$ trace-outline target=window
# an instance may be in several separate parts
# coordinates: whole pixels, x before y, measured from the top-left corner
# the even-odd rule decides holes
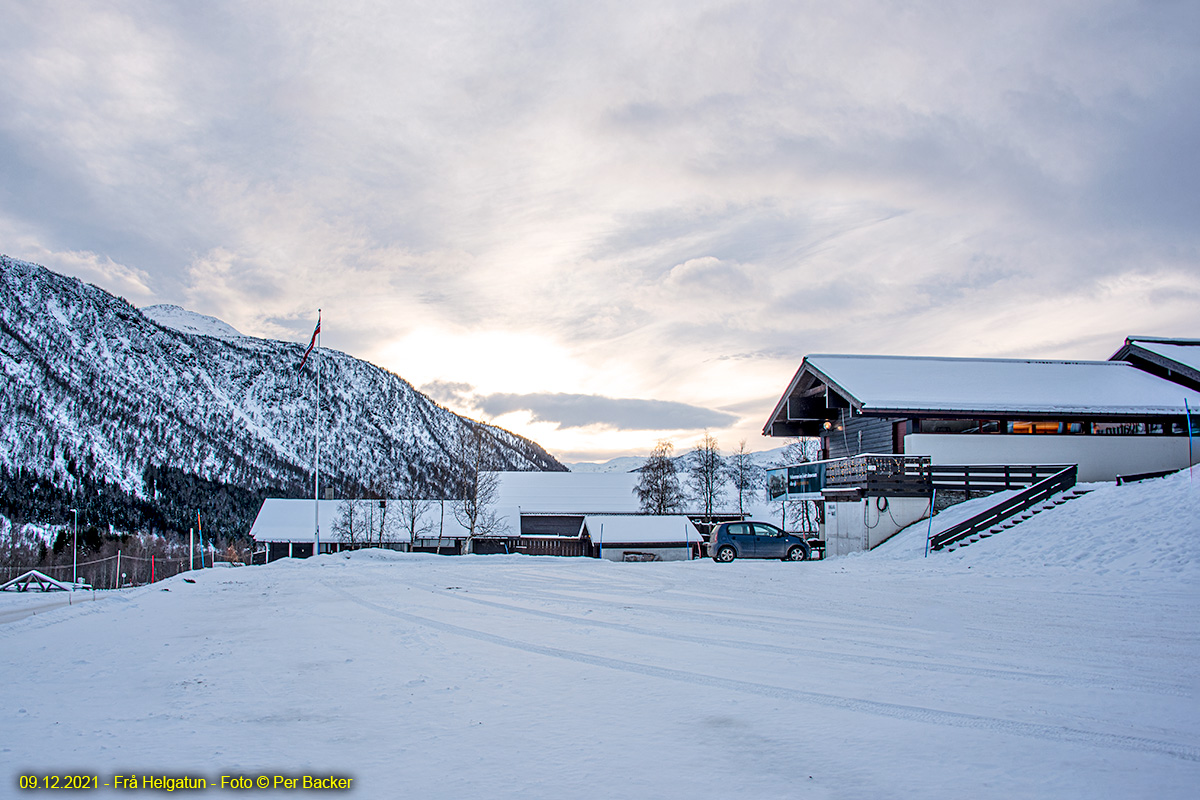
[[[919,428],[921,433],[966,433],[970,434],[987,433],[998,433],[1001,429],[1000,422],[996,420],[930,418],[919,420]]]
[[[758,523],[753,526],[755,535],[760,536],[765,536],[778,537],[783,534],[780,530],[770,525]]]
[[[1012,421],[1008,423],[1008,432],[1012,434],[1054,434],[1061,433],[1063,427],[1062,423],[1053,421]]]
[[[1098,422],[1093,424],[1093,432],[1098,435],[1138,435],[1146,433],[1146,424],[1138,422]]]

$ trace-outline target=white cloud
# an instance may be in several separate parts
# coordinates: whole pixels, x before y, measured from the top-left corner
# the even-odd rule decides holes
[[[30,237],[16,253],[54,268],[86,270],[113,291],[186,305],[250,333],[302,340],[318,306],[326,310],[328,344],[377,361],[415,382],[469,382],[484,394],[565,394],[730,407],[780,392],[802,354],[817,351],[1106,357],[1126,332],[1197,336],[1195,143],[1200,117],[1188,103],[1200,87],[1196,6],[1106,1],[1052,3],[591,3],[384,3],[44,4],[15,7],[0,37],[0,228]],[[569,448],[601,451],[621,437],[577,429]],[[746,417],[720,436],[757,440],[759,422]],[[513,412],[525,432],[546,430]]]

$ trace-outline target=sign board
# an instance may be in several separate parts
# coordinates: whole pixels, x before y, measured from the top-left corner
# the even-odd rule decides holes
[[[768,496],[772,500],[779,500],[786,494],[788,500],[822,500],[821,490],[825,485],[826,464],[822,462],[813,462],[782,468],[768,470],[767,475]]]

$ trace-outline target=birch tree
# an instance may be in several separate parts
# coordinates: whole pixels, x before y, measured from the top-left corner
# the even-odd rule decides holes
[[[501,522],[491,507],[496,503],[499,486],[499,474],[489,470],[490,464],[489,451],[484,450],[484,438],[486,434],[483,426],[477,423],[468,423],[468,428],[459,436],[459,457],[462,474],[459,484],[459,503],[453,508],[457,521],[468,531],[461,550],[464,555],[470,553],[473,540],[477,535],[487,535],[499,529]]]
[[[657,443],[651,455],[640,470],[641,476],[634,491],[638,496],[642,512],[649,514],[667,514],[681,510],[683,500],[683,495],[672,454],[674,444],[669,440],[664,439]]]
[[[689,485],[704,511],[704,515],[711,518],[714,508],[722,493],[727,478],[724,468],[724,462],[716,439],[706,430],[701,441],[693,451],[693,459],[689,471]]]
[[[763,483],[764,470],[754,463],[752,454],[746,449],[746,439],[739,441],[739,448],[727,459],[725,467],[726,475],[736,494],[739,515],[745,516],[745,510],[746,502],[758,492]]]
[[[411,547],[417,539],[434,532],[435,528],[433,522],[425,519],[425,515],[434,507],[434,501],[410,496],[400,498],[397,502],[397,507],[394,514],[399,529],[407,533]]]

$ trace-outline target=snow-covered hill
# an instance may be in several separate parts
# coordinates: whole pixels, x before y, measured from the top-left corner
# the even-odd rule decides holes
[[[304,348],[299,344],[245,337],[218,320],[171,307],[152,307],[146,314],[102,290],[27,262],[0,256],[0,395],[1,467],[43,477],[56,487],[78,490],[84,480],[114,485],[139,498],[153,495],[147,472],[166,467],[225,485],[303,492],[311,483],[314,371],[296,372]],[[473,423],[440,407],[400,377],[342,352],[323,350],[321,401],[323,483],[348,492],[375,487],[392,492],[407,484],[431,494],[445,493],[462,467],[456,456],[459,440]],[[539,445],[502,429],[483,426],[488,450],[499,468],[515,470],[563,470]]]
[[[165,304],[142,307],[141,312],[160,325],[185,333],[225,339],[240,338],[242,334],[226,322],[214,317],[187,310],[176,305]]]
[[[1090,493],[1036,516],[996,535],[951,552],[937,553],[938,563],[968,565],[975,569],[994,568],[1042,573],[1046,569],[1086,569],[1100,576],[1118,572],[1129,577],[1145,575],[1155,579],[1171,573],[1200,583],[1200,465],[1160,478],[1118,486],[1111,483],[1082,484]],[[927,519],[905,529],[862,558],[925,562],[925,541],[931,524]],[[993,505],[1008,492],[949,507],[931,520],[934,534]]]

